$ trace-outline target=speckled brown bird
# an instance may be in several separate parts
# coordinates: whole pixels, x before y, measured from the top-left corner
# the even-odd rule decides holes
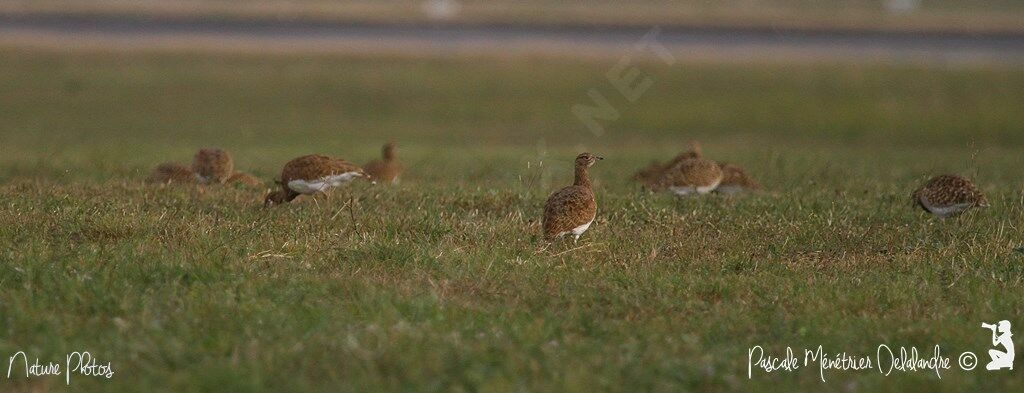
[[[931,179],[912,194],[912,199],[915,204],[925,210],[941,218],[945,218],[957,215],[975,207],[988,207],[989,203],[984,195],[970,180],[954,175],[941,175]]]
[[[761,187],[754,179],[749,176],[743,168],[729,163],[719,162],[719,165],[723,173],[723,178],[720,184],[715,188],[715,192],[727,195],[732,195],[759,190]]]
[[[244,172],[236,171],[226,180],[225,184],[241,184],[245,186],[252,187],[257,187],[263,185],[263,183],[260,179],[253,176],[249,174]]]
[[[301,194],[311,195],[320,192],[325,192],[331,188],[341,186],[357,178],[372,179],[363,169],[347,161],[320,155],[308,155],[293,159],[285,165],[278,183],[283,189],[267,194],[264,204],[268,206],[289,202]]]
[[[574,235],[574,243],[586,231],[595,219],[597,207],[587,169],[597,161],[604,158],[586,152],[578,155],[575,161],[575,172],[573,185],[562,188],[551,195],[546,202],[543,218],[543,234],[546,240],[553,240],[569,234]]]
[[[653,162],[633,175],[633,179],[650,187],[654,185],[662,176],[666,170],[676,165],[683,160],[703,157],[703,152],[701,146],[698,142],[691,142],[690,147],[682,152],[666,163]]]
[[[179,163],[168,162],[158,165],[147,179],[147,182],[152,183],[166,184],[177,183],[184,184],[196,182],[195,173],[188,167]]]
[[[716,162],[702,158],[690,158],[681,161],[664,171],[661,177],[652,185],[651,189],[657,191],[667,190],[679,196],[689,196],[706,194],[715,190],[723,179],[723,171]]]
[[[196,180],[201,184],[223,184],[234,172],[234,166],[233,161],[229,153],[221,149],[214,148],[200,149],[195,155],[193,159],[192,167]]]
[[[704,158],[703,152],[700,142],[691,142],[688,149],[683,151],[663,166],[666,170],[676,165],[685,160],[694,159]]]
[[[382,160],[374,160],[366,164],[363,168],[372,178],[380,182],[398,184],[400,174],[405,170],[401,163],[396,159],[395,152],[396,145],[392,142],[389,142],[382,147]]]
[[[665,169],[665,164],[657,161],[652,161],[650,164],[636,172],[633,176],[632,179],[646,185],[654,183],[662,174]]]

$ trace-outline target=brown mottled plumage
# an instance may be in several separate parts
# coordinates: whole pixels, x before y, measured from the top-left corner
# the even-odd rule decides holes
[[[400,162],[395,158],[395,144],[392,142],[385,144],[382,150],[382,160],[374,160],[366,164],[363,169],[376,180],[387,183],[397,183],[401,174],[404,169]]]
[[[650,187],[656,191],[667,190],[681,196],[688,196],[698,194],[705,194],[714,190],[721,182],[723,178],[723,171],[716,162],[702,158],[691,158],[682,160],[673,166],[665,170],[661,177]]]
[[[308,155],[293,159],[286,164],[282,171],[281,177],[278,183],[283,190],[272,192],[266,196],[264,204],[269,206],[291,201],[299,195],[304,194],[308,195],[326,191],[333,187],[341,186],[356,178],[372,179],[361,168],[347,161],[320,155]]]
[[[681,162],[686,160],[704,158],[703,151],[701,145],[697,142],[691,142],[689,149],[682,152],[665,164],[664,169],[669,169],[677,165]]]
[[[234,170],[233,161],[229,153],[221,149],[213,148],[199,150],[193,158],[192,169],[198,182],[202,184],[218,184],[223,183],[233,174]]]
[[[226,180],[225,184],[241,184],[245,186],[254,187],[260,186],[264,183],[261,180],[247,173],[243,172],[236,171]]]
[[[665,169],[665,164],[657,161],[653,161],[633,175],[632,179],[646,185],[651,185],[660,177]]]
[[[194,183],[196,180],[194,172],[189,168],[184,165],[177,163],[169,162],[158,165],[147,179],[147,182],[152,183],[168,184],[173,183]]]
[[[543,217],[543,234],[546,240],[552,240],[571,233],[574,237],[574,243],[585,232],[596,217],[596,203],[587,171],[596,161],[604,158],[588,153],[582,153],[575,159],[575,173],[573,185],[558,190],[547,199]]]
[[[666,171],[674,166],[687,159],[702,158],[703,154],[701,146],[698,142],[691,142],[689,149],[682,152],[665,164],[655,161],[650,164],[636,173],[632,178],[651,188],[653,188]]]
[[[970,180],[954,175],[943,175],[932,178],[912,194],[912,201],[924,210],[943,218],[954,216],[974,207],[988,207],[989,203],[983,194]]]
[[[728,163],[720,162],[719,165],[723,173],[723,178],[721,182],[715,190],[715,192],[730,195],[746,192],[753,191],[760,189],[760,185],[747,174],[741,167]]]

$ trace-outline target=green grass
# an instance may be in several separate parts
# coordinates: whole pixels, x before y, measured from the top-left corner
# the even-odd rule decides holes
[[[1008,319],[1024,327],[1022,235],[1024,143],[1024,70],[919,68],[906,66],[685,64],[674,67],[641,64],[657,81],[640,102],[625,103],[602,78],[612,63],[545,60],[409,60],[394,58],[270,58],[170,55],[75,55],[4,51],[0,61],[0,360],[21,349],[45,362],[84,349],[115,366],[113,379],[73,378],[75,390],[335,391],[792,390],[1020,390],[1020,372],[959,371],[955,356],[968,349],[986,360],[991,338],[979,323]],[[289,157],[318,151],[361,162],[373,158],[384,140],[395,139],[409,171],[397,188],[357,184],[324,201],[260,208],[261,190],[147,186],[141,182],[150,168],[164,160],[186,161],[199,146],[219,146],[232,151],[240,167],[270,180]],[[761,344],[777,354],[787,346],[871,354],[880,343],[928,351],[937,343],[953,361],[941,380],[928,372],[882,377],[876,372],[831,372],[821,384],[815,369],[746,378],[747,348]],[[641,192],[627,177],[650,160],[668,158],[692,139],[702,140],[709,155],[744,165],[769,191],[745,198],[680,199]],[[542,247],[536,222],[546,195],[570,180],[572,157],[584,148],[607,157],[593,168],[600,216],[580,242]],[[994,207],[942,222],[909,207],[908,194],[921,180],[944,171],[969,175],[988,193]],[[592,87],[603,91],[623,114],[601,137],[591,135],[569,111]],[[5,380],[0,373],[0,388],[63,388],[58,377]]]

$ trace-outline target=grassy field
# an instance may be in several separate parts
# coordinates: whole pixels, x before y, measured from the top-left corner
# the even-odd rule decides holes
[[[731,25],[769,27],[883,29],[910,30],[1024,31],[1024,4],[1015,0],[979,0],[975,1],[933,0],[918,1],[913,11],[895,11],[885,7],[891,0],[729,0],[589,0],[568,2],[549,0],[512,1],[508,0],[458,0],[458,11],[448,16],[451,20],[465,22],[538,23],[580,23],[660,25]],[[431,20],[422,0],[366,0],[344,1],[316,0],[181,0],[153,1],[97,0],[7,0],[0,4],[0,12],[45,12],[165,15],[210,15],[236,17],[268,17],[420,22]]]
[[[538,391],[641,390],[1012,391],[1024,388],[1020,372],[960,371],[957,354],[972,350],[985,362],[992,342],[980,323],[1005,319],[1024,327],[1022,220],[1024,216],[1024,71],[1017,69],[954,69],[856,65],[640,65],[656,82],[636,104],[615,96],[604,75],[613,62],[553,60],[409,60],[398,58],[318,58],[42,53],[0,50],[0,360],[18,351],[58,362],[69,352],[87,350],[115,368],[113,379],[74,376],[75,390],[340,391]],[[361,162],[372,159],[386,139],[396,140],[409,172],[397,188],[356,184],[327,199],[267,209],[258,206],[264,190],[146,186],[147,170],[166,160],[186,161],[199,146],[230,149],[240,167],[269,180],[294,155],[321,152]],[[685,200],[642,192],[627,177],[650,160],[669,158],[691,140],[703,141],[707,155],[743,165],[768,188],[763,194],[733,199],[718,197]],[[815,369],[746,376],[748,348],[761,344],[777,356],[786,346],[873,355],[878,345],[917,347],[925,355],[938,343],[954,364],[938,378],[932,373],[828,372],[822,384]],[[549,193],[570,181],[572,156],[584,149],[607,157],[592,169],[599,206],[598,220],[580,241],[546,246],[536,239],[541,206]],[[988,193],[994,207],[946,221],[929,218],[909,204],[909,192],[928,176],[948,172],[970,175]],[[601,136],[592,135],[570,111],[592,88],[605,92],[622,114]],[[63,389],[59,377],[4,379],[0,372],[0,388]]]

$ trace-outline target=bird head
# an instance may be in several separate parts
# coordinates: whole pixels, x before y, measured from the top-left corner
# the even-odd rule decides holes
[[[264,200],[264,207],[269,207],[279,205],[290,201],[288,193],[283,190],[277,190],[267,194]]]
[[[588,167],[592,166],[595,162],[599,160],[603,160],[603,157],[598,156],[587,152],[585,152],[578,155],[575,161],[576,165],[579,166]]]
[[[357,176],[365,180],[370,182],[372,184],[377,184],[376,180],[371,174],[367,173],[361,168],[356,171]]]
[[[395,150],[396,146],[394,142],[390,141],[384,145],[382,149],[382,158],[385,160],[391,160],[395,158]]]
[[[979,195],[977,205],[979,207],[985,208],[992,207],[990,203],[987,199],[985,195]]]

